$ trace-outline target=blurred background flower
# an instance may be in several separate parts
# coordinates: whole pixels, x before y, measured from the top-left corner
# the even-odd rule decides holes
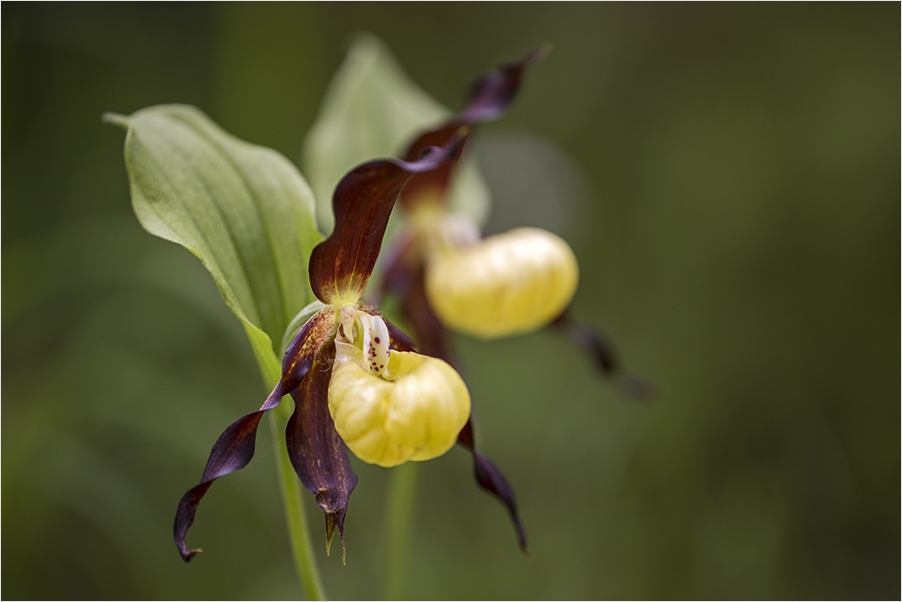
[[[656,404],[630,404],[599,379],[584,355],[550,332],[492,342],[458,339],[484,449],[515,485],[534,560],[525,560],[517,550],[501,506],[471,485],[469,457],[456,449],[423,471],[412,540],[409,595],[418,598],[898,598],[900,578],[899,229],[900,217],[899,6],[895,4],[741,5],[545,4],[162,4],[62,5],[5,3],[2,8],[2,287],[2,596],[6,598],[291,598],[299,595],[276,494],[272,444],[262,432],[253,469],[231,477],[212,490],[192,533],[207,546],[204,561],[185,566],[171,546],[173,506],[205,460],[210,444],[235,415],[255,409],[263,388],[239,323],[222,303],[210,276],[189,252],[143,233],[130,208],[120,129],[100,125],[103,111],[126,113],[160,102],[194,103],[242,139],[276,148],[297,164],[305,134],[352,34],[367,29],[383,39],[414,80],[446,106],[460,107],[462,82],[547,41],[555,51],[531,71],[517,102],[501,122],[481,127],[472,147],[494,198],[488,233],[539,225],[566,236],[580,261],[581,279],[573,310],[585,321],[611,335],[627,364],[655,383]],[[378,592],[386,470],[356,462],[361,479],[348,520],[348,565],[318,549],[325,585],[333,598],[368,598]]]

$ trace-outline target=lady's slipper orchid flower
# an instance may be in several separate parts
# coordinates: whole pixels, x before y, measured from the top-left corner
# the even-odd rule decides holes
[[[369,162],[350,171],[337,186],[332,200],[336,221],[332,235],[313,249],[309,264],[310,281],[319,308],[300,329],[287,348],[282,365],[282,377],[259,410],[246,415],[227,428],[214,445],[200,483],[188,491],[179,502],[174,528],[175,546],[187,562],[199,550],[187,548],[185,538],[199,503],[215,479],[245,467],[253,456],[257,428],[263,413],[277,406],[284,395],[291,394],[296,406],[287,426],[286,440],[292,465],[306,488],[325,512],[327,545],[331,542],[336,526],[344,543],[343,525],[349,497],[357,482],[345,451],[345,444],[364,461],[385,466],[435,458],[453,446],[470,414],[470,396],[460,376],[444,360],[417,354],[412,341],[374,309],[360,302],[377,258],[392,207],[404,186],[416,174],[440,168],[456,154],[459,141],[450,135],[441,148],[426,149],[411,161],[385,160]]]
[[[436,128],[420,135],[405,153],[406,161],[418,156],[424,148],[445,144],[452,136],[461,136],[461,141],[450,161],[433,170],[415,175],[399,199],[408,216],[408,227],[400,233],[386,265],[381,292],[393,291],[400,297],[402,314],[416,332],[420,349],[428,355],[454,362],[447,344],[445,325],[465,327],[466,316],[478,316],[477,330],[500,327],[506,334],[540,326],[536,321],[550,319],[559,314],[569,302],[576,287],[577,269],[573,254],[562,240],[545,231],[524,230],[507,239],[521,250],[512,254],[504,244],[484,247],[477,224],[467,217],[448,213],[445,208],[448,188],[465,141],[475,124],[500,118],[516,96],[525,67],[545,57],[550,48],[543,45],[515,63],[505,65],[480,77],[472,87],[469,101],[463,110]],[[526,535],[518,513],[515,494],[500,470],[475,447],[472,422],[468,420],[458,436],[458,443],[473,454],[475,478],[481,487],[498,498],[505,506],[513,522],[520,548],[526,555]],[[533,278],[525,282],[512,268],[512,260],[523,269],[534,271]],[[552,261],[543,253],[550,247],[556,250]],[[508,293],[513,305],[497,302]],[[548,302],[547,286],[558,289]],[[543,246],[537,255],[535,244],[538,240]]]
[[[382,291],[398,293],[402,309],[425,353],[451,360],[445,327],[486,339],[531,332],[548,325],[564,332],[574,343],[591,353],[605,375],[622,376],[611,347],[600,335],[570,319],[568,308],[578,282],[578,266],[573,252],[562,238],[540,228],[521,228],[483,239],[478,225],[468,217],[448,211],[447,201],[452,175],[463,150],[462,144],[452,161],[431,172],[416,175],[406,187],[400,201],[408,217],[406,230],[398,236],[385,270]],[[476,81],[467,108],[446,123],[417,137],[404,154],[408,161],[427,146],[443,144],[459,127],[500,117],[515,98],[524,68],[544,56],[548,49],[540,48],[513,64],[506,65]],[[627,376],[623,381],[626,394],[644,397],[648,392],[644,383]]]
[[[300,479],[325,513],[327,549],[338,527],[344,551],[343,525],[349,497],[357,482],[345,452],[346,445],[364,462],[386,466],[434,458],[446,452],[456,441],[472,452],[477,481],[505,504],[515,524],[520,545],[525,552],[525,535],[518,516],[513,492],[498,469],[474,447],[470,417],[470,396],[462,379],[439,352],[418,353],[414,343],[375,309],[360,302],[376,262],[391,211],[403,188],[415,178],[432,172],[437,177],[422,182],[446,182],[472,124],[499,116],[514,97],[521,67],[545,52],[540,50],[528,56],[518,68],[479,80],[471,104],[453,120],[442,126],[437,146],[424,141],[408,153],[407,159],[374,161],[355,168],[343,177],[333,195],[335,226],[331,235],[311,252],[308,278],[317,301],[298,315],[311,315],[287,346],[282,365],[282,377],[259,410],[243,416],[226,429],[214,445],[199,484],[187,491],[178,504],[173,536],[179,552],[187,562],[200,550],[187,548],[185,537],[195,517],[197,506],[215,479],[246,467],[253,455],[257,428],[264,413],[276,407],[286,393],[292,395],[296,406],[285,430],[289,459]]]
[[[421,134],[408,148],[404,156],[408,161],[427,147],[443,144],[464,126],[464,139],[451,160],[437,169],[415,175],[399,199],[408,217],[405,229],[398,234],[384,269],[381,293],[394,293],[399,297],[401,313],[409,323],[423,352],[455,364],[449,345],[446,327],[482,338],[494,338],[530,332],[549,325],[564,332],[577,345],[589,352],[606,376],[622,376],[610,345],[600,335],[570,319],[568,307],[577,287],[578,267],[574,254],[562,238],[539,228],[522,228],[483,239],[479,227],[471,218],[449,212],[447,200],[451,180],[465,141],[476,123],[500,118],[516,95],[524,69],[548,53],[544,46],[526,55],[523,59],[485,75],[474,84],[467,107],[444,124]],[[499,470],[474,447],[473,423],[469,420],[458,436],[458,443],[473,453],[475,473],[480,486],[497,496],[505,505],[515,525],[520,546],[525,552],[525,533],[519,519],[514,492]],[[641,398],[649,393],[646,384],[627,376],[622,382],[626,395]]]
[[[576,289],[578,270],[575,256],[565,241],[552,233],[536,228],[521,229],[483,239],[477,224],[465,216],[448,212],[445,208],[448,187],[458,155],[440,170],[414,178],[401,198],[409,219],[408,232],[402,238],[403,249],[390,269],[407,271],[406,280],[423,277],[424,299],[442,324],[481,338],[495,338],[532,331],[546,325],[566,309]],[[518,62],[491,73],[477,82],[468,105],[460,114],[441,127],[423,134],[408,148],[405,157],[415,156],[423,148],[444,141],[460,126],[499,117],[515,97],[523,69],[546,53],[542,47]],[[484,98],[496,95],[498,90],[504,90],[505,104],[487,104]],[[389,272],[386,284],[389,289],[397,283]]]
[[[384,289],[400,293],[403,310],[428,353],[448,358],[444,332],[445,326],[483,338],[494,338],[532,331],[546,325],[565,311],[576,289],[578,272],[576,258],[565,241],[552,233],[536,228],[525,228],[483,239],[477,224],[469,218],[446,210],[447,193],[455,165],[460,156],[459,151],[452,161],[432,172],[416,176],[405,189],[401,202],[408,216],[406,231],[402,233],[386,270]],[[461,127],[500,117],[515,97],[524,68],[544,56],[548,50],[540,48],[517,62],[490,73],[476,82],[466,109],[439,127],[422,134],[410,146],[404,156],[409,159],[428,146],[442,143]]]

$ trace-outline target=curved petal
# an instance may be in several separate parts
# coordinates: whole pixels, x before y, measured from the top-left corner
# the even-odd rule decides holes
[[[214,445],[201,479],[200,483],[184,494],[179,503],[174,525],[174,537],[175,543],[183,559],[188,562],[200,549],[188,549],[185,540],[187,532],[193,522],[198,504],[216,479],[236,471],[246,466],[254,455],[256,433],[259,422],[265,412],[277,406],[280,402],[284,392],[283,383],[279,382],[260,409],[244,416],[228,427],[218,439]]]
[[[314,249],[311,255],[309,269],[311,286],[317,298],[324,303],[354,303],[362,296],[376,261],[391,211],[395,201],[407,182],[416,174],[436,169],[458,153],[459,142],[453,136],[439,149],[425,149],[421,157],[414,161],[378,160],[361,165],[350,172],[339,182],[333,197],[333,207],[335,215],[335,227],[331,235]]]
[[[469,126],[482,122],[495,120],[501,117],[513,101],[518,91],[523,70],[530,64],[543,58],[551,49],[547,46],[542,46],[528,54],[518,62],[505,65],[478,78],[471,88],[469,100],[465,108],[438,128],[424,132],[410,145],[404,155],[405,160],[411,160],[419,156],[423,149],[430,146],[442,146],[462,126]],[[417,192],[432,189],[442,191],[447,189],[450,176],[461,154],[463,144],[451,161],[430,172],[417,175],[408,185],[402,198],[402,202],[407,209],[420,198],[428,198],[434,195],[421,195]],[[465,132],[470,133],[468,127]]]
[[[265,412],[278,406],[283,396],[296,389],[313,364],[314,357],[322,344],[323,337],[334,325],[334,313],[322,312],[310,319],[293,339],[283,362],[283,375],[260,409],[242,417],[229,426],[217,440],[213,447],[199,484],[184,494],[179,503],[174,524],[174,541],[183,559],[188,562],[201,549],[188,549],[185,540],[187,532],[194,520],[198,504],[216,479],[239,470],[247,465],[254,455],[256,434],[260,420]]]
[[[413,178],[406,187],[401,199],[402,206],[408,211],[422,198],[436,198],[444,201],[450,178],[459,160],[466,140],[470,132],[470,127],[462,130],[455,116],[447,125],[422,133],[408,148],[404,156],[406,161],[418,156],[425,148],[442,145],[457,132],[461,130],[461,143],[451,160],[432,171],[420,174]],[[438,197],[432,191],[439,191]]]
[[[526,534],[518,513],[516,500],[513,490],[499,469],[479,451],[475,447],[471,418],[458,435],[458,444],[472,452],[474,463],[474,471],[477,481],[481,487],[499,499],[505,506],[513,522],[517,537],[519,547],[524,554],[528,556]]]
[[[330,344],[322,349],[300,387],[291,392],[295,402],[295,410],[287,425],[286,434],[289,456],[296,473],[307,490],[316,496],[316,501],[325,514],[327,552],[330,547],[336,526],[341,536],[343,561],[345,556],[344,531],[344,520],[350,495],[357,483],[357,477],[350,466],[344,443],[336,431],[328,407],[328,391],[335,352],[335,346]]]
[[[530,52],[517,62],[505,65],[480,77],[474,84],[471,89],[470,99],[467,106],[457,117],[458,122],[468,124],[496,119],[504,113],[517,94],[523,70],[529,65],[545,57],[550,51],[550,46],[544,45]]]
[[[551,322],[550,326],[562,333],[575,345],[589,353],[598,368],[604,376],[619,381],[620,389],[625,396],[635,400],[646,401],[653,397],[653,388],[651,384],[644,380],[626,373],[622,369],[611,344],[601,335],[590,328],[572,319],[569,310],[565,310],[561,315]]]

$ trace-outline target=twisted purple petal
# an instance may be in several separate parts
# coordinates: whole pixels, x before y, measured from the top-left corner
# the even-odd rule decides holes
[[[504,113],[515,97],[519,89],[520,79],[525,67],[545,57],[550,51],[550,47],[546,45],[533,50],[517,62],[505,65],[480,77],[471,88],[469,101],[467,106],[457,117],[458,123],[469,124],[497,119]]]
[[[183,559],[188,562],[201,549],[188,549],[185,540],[187,532],[194,520],[198,504],[216,479],[234,472],[246,466],[254,455],[256,434],[260,420],[265,412],[278,406],[283,396],[297,388],[312,365],[314,356],[322,343],[324,334],[330,331],[334,322],[333,314],[319,313],[309,320],[293,339],[283,362],[283,375],[259,410],[243,416],[228,427],[217,440],[213,447],[199,483],[184,494],[178,505],[174,526],[174,542]]]
[[[350,495],[357,483],[357,477],[351,468],[343,441],[337,432],[328,408],[328,390],[335,353],[335,346],[330,344],[321,350],[301,386],[291,392],[295,402],[295,410],[288,423],[286,433],[289,457],[298,476],[307,490],[316,496],[316,501],[325,514],[327,551],[330,546],[336,527],[341,535],[343,559],[345,555],[344,534],[344,521]]]
[[[530,556],[527,549],[526,533],[519,516],[516,499],[513,490],[499,469],[487,458],[475,448],[474,438],[472,430],[472,419],[468,421],[458,436],[458,444],[469,450],[473,454],[475,476],[480,486],[497,498],[504,504],[513,523],[520,549],[526,556]]]
[[[466,107],[439,127],[422,133],[407,149],[404,155],[406,161],[414,160],[424,148],[431,146],[442,146],[458,131],[462,132],[464,141],[472,130],[471,125],[500,118],[512,103],[519,89],[522,73],[527,66],[543,58],[551,48],[547,46],[543,46],[527,54],[518,62],[505,65],[478,78],[472,87]],[[442,200],[455,166],[461,155],[463,146],[463,141],[452,159],[434,170],[416,176],[406,187],[402,202],[407,210],[422,198],[435,198],[434,194],[418,194],[422,191],[438,191]]]
[[[174,537],[175,543],[183,559],[188,562],[200,549],[188,549],[185,542],[187,532],[193,522],[198,504],[212,484],[216,479],[241,469],[249,463],[254,454],[256,433],[259,422],[265,412],[277,406],[280,402],[284,392],[284,384],[279,382],[260,409],[242,417],[227,428],[215,443],[199,484],[189,490],[181,499],[178,506],[174,527]]]
[[[565,310],[561,315],[551,322],[550,326],[563,334],[576,346],[587,352],[592,358],[600,372],[605,376],[618,382],[621,393],[625,396],[634,400],[645,401],[651,400],[654,396],[653,387],[647,381],[624,372],[610,342],[600,334],[587,326],[576,321],[571,316],[569,310]]]

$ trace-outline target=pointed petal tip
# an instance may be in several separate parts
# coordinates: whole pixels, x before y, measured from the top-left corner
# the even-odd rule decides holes
[[[504,505],[513,524],[519,548],[526,558],[532,558],[527,548],[527,541],[526,532],[518,512],[516,499],[512,488],[500,470],[485,456],[475,448],[474,442],[472,422],[468,421],[458,436],[458,443],[471,452],[474,463],[474,473],[477,482],[482,489],[493,495]]]
[[[325,512],[326,534],[325,532],[326,542],[326,552],[327,556],[331,556],[331,547],[336,528],[338,529],[342,550],[342,564],[346,565],[347,557],[344,530],[343,531],[344,516],[344,512]]]
[[[177,509],[173,529],[175,545],[184,561],[188,562],[200,549],[189,550],[185,542],[187,533],[194,521],[196,512],[199,504],[215,480],[244,468],[254,456],[257,429],[263,413],[279,404],[281,397],[281,384],[277,384],[274,392],[260,410],[243,416],[229,426],[218,438],[212,449],[200,482],[185,493],[180,500]]]
[[[549,42],[545,42],[525,55],[521,62],[522,64],[526,65],[545,59],[550,54],[553,49],[553,45]]]
[[[654,401],[655,395],[654,386],[649,382],[626,372],[622,369],[612,344],[602,335],[593,329],[574,320],[567,309],[555,319],[551,321],[550,326],[568,337],[571,343],[587,352],[592,359],[603,376],[610,379],[616,384],[622,396],[632,401],[647,403]]]
[[[649,382],[643,379],[629,375],[623,377],[619,387],[621,394],[633,401],[644,403],[654,403],[656,400],[656,394],[655,387]]]
[[[187,563],[191,561],[195,555],[202,552],[203,550],[199,548],[188,550],[179,550],[183,560]]]
[[[517,538],[518,546],[523,556],[530,560],[534,559],[528,549],[526,533],[515,507],[514,508],[512,518],[514,524],[515,532]]]

